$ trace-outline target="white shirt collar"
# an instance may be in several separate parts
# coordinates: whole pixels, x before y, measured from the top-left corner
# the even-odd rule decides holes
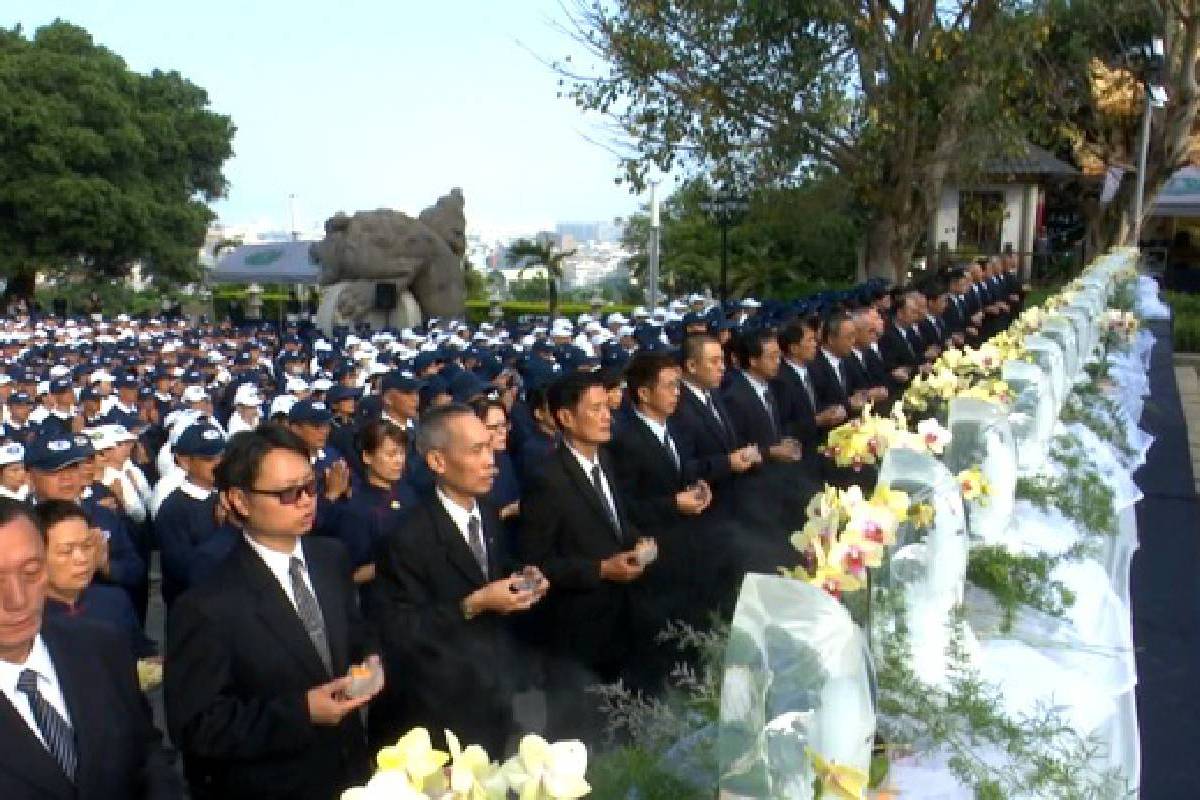
[[[292,558],[298,558],[305,563],[305,570],[307,573],[307,565],[299,536],[297,539],[293,551],[289,553],[285,553],[266,547],[258,542],[250,535],[244,533],[244,538],[252,549],[262,560],[279,581],[291,598],[290,562]]]
[[[790,359],[784,359],[785,363],[800,377],[807,377],[807,369],[806,365],[800,363]]]
[[[570,453],[574,456],[586,475],[590,478],[593,466],[599,465],[599,449],[596,454],[592,459],[588,459],[576,449],[564,438],[564,444]]]
[[[71,720],[52,659],[40,633],[35,638],[29,654],[23,663],[18,664],[0,660],[0,688],[11,704],[24,720],[34,735],[45,745],[43,737],[34,719],[27,696],[17,689],[17,682],[22,671],[29,668],[38,674],[38,691],[49,704],[71,725]]]
[[[764,395],[768,388],[768,384],[750,373],[748,370],[740,370],[750,384],[760,396]]]
[[[212,490],[203,488],[185,479],[178,488],[182,492],[186,495],[198,501],[202,501],[207,500],[210,495]]]
[[[837,372],[841,359],[836,356],[826,349],[822,347],[822,352],[830,364],[833,368],[835,372]]]
[[[440,487],[435,488],[435,493],[444,508],[466,542],[470,545],[469,530],[469,523],[472,518],[476,519],[480,526],[481,535],[482,537],[482,521],[480,515],[478,503],[474,502],[471,509],[467,510],[447,496]]]
[[[646,415],[639,409],[635,407],[635,414],[646,424],[657,439],[661,442],[665,441],[665,436],[667,432],[667,425],[663,422],[659,422]]]
[[[702,404],[707,405],[709,398],[707,391],[697,386],[686,380],[681,380],[682,384],[686,387],[699,399]]]

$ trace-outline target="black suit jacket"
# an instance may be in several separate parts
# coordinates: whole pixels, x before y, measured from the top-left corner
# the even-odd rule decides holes
[[[922,361],[921,354],[916,350],[917,344],[913,340],[910,332],[907,336],[902,336],[894,323],[889,323],[886,328],[878,343],[881,356],[886,367],[889,372],[899,367],[907,367],[915,371]]]
[[[919,322],[917,327],[921,337],[926,347],[933,345],[942,346],[946,343],[947,331],[942,321],[938,320],[937,326],[930,318],[926,317]]]
[[[668,421],[667,428],[680,459],[678,468],[663,443],[636,413],[631,413],[606,447],[612,459],[618,490],[631,519],[639,529],[649,531],[677,525],[683,518],[675,506],[675,495],[686,487],[683,470],[684,455],[681,451],[681,443],[673,422]]]
[[[632,585],[601,580],[599,562],[617,553],[633,548],[640,534],[627,515],[609,457],[601,451],[601,464],[615,502],[621,526],[620,534],[612,526],[591,481],[565,443],[552,452],[541,472],[532,479],[522,502],[518,548],[522,562],[538,566],[550,582],[551,591],[543,601],[552,646],[587,666],[621,666],[628,651]]]
[[[343,674],[377,648],[360,616],[349,559],[340,541],[310,536],[301,539],[309,576],[324,619],[332,663],[332,675],[325,668],[292,603],[268,567],[244,540],[216,570],[177,599],[168,619],[165,679],[166,713],[172,740],[184,755],[192,798],[232,799],[301,798],[325,800],[370,777],[370,765],[362,717],[351,713],[338,726],[315,726],[308,716],[306,692]]]
[[[479,743],[492,753],[503,748],[511,726],[511,709],[513,654],[508,619],[488,612],[467,620],[459,607],[463,599],[487,583],[510,574],[511,566],[503,557],[500,522],[494,511],[480,502],[479,509],[488,560],[488,575],[484,575],[459,529],[435,493],[411,509],[398,526],[379,542],[376,558],[377,574],[371,586],[370,614],[380,634],[388,675],[403,676],[387,685],[370,710],[371,740],[391,744],[415,724],[425,726],[439,739],[444,728],[452,730],[465,742]]]
[[[709,392],[724,423],[719,423],[701,400],[697,398],[692,389],[685,386],[681,390],[680,402],[670,421],[684,451],[684,467],[685,479],[689,482],[701,479],[706,480],[713,488],[717,500],[722,499],[722,485],[730,483],[733,476],[729,463],[729,453],[739,447],[729,414],[717,392]]]
[[[757,444],[765,455],[768,448],[779,443],[783,433],[783,421],[779,416],[771,417],[760,396],[748,379],[740,370],[735,370],[722,396],[729,411],[730,418],[740,444]],[[775,397],[776,415],[780,408],[779,398]]]
[[[786,433],[801,442],[806,456],[820,446],[825,438],[825,431],[818,426],[815,416],[820,409],[814,407],[813,402],[816,398],[815,386],[811,399],[795,369],[786,362],[781,365],[775,384],[777,395],[780,400],[781,415]],[[811,373],[808,380],[812,386]]]
[[[151,721],[150,710],[140,690],[128,640],[104,626],[84,620],[46,617],[40,631],[55,669],[75,735],[77,762],[75,785],[71,783],[7,698],[0,694],[0,797],[27,800],[107,800],[111,798],[170,799],[183,797],[182,785],[161,744],[161,737]]]
[[[818,351],[815,357],[808,365],[819,407],[823,409],[835,405],[841,405],[845,410],[848,418],[856,414],[850,403],[850,396],[861,387],[855,384],[853,375],[847,364],[845,370],[846,387],[843,386],[831,363],[823,351]],[[851,354],[847,359],[853,359]]]

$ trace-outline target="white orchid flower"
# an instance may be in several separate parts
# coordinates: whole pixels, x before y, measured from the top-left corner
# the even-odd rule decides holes
[[[941,425],[936,418],[927,418],[917,424],[917,433],[921,438],[925,448],[935,455],[941,455],[951,439],[951,434],[949,430]]]
[[[531,734],[522,739],[516,756],[509,760],[502,769],[512,789],[518,792],[520,800],[574,800],[590,793],[590,787],[584,778],[587,764],[587,750],[580,741],[563,741],[550,744],[539,736]]]

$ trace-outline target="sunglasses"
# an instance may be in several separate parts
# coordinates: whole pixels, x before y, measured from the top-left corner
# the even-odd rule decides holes
[[[296,486],[273,490],[265,490],[248,487],[246,490],[256,494],[274,496],[282,505],[294,505],[298,503],[302,496],[315,497],[318,490],[317,480],[313,478],[307,482]]]

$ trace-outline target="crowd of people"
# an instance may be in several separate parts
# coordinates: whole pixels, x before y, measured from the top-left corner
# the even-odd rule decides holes
[[[509,325],[439,320],[401,331],[321,333],[305,326],[199,324],[159,319],[18,316],[0,322],[0,600],[0,686],[12,711],[1,724],[0,793],[8,797],[178,797],[184,789],[135,681],[135,659],[162,659],[167,729],[192,798],[331,798],[369,776],[372,752],[417,724],[503,753],[515,737],[514,696],[532,689],[545,697],[547,736],[598,742],[606,732],[593,685],[617,682],[653,697],[662,692],[681,653],[658,635],[672,620],[703,627],[732,612],[742,575],[799,562],[788,541],[820,485],[870,482],[871,474],[839,468],[822,451],[826,433],[868,407],[885,410],[946,346],[976,343],[1006,326],[1023,299],[1015,260],[996,256],[895,288],[876,282],[803,300],[714,304],[696,295],[658,309]],[[165,641],[147,635],[147,609],[157,591],[166,607]]]

